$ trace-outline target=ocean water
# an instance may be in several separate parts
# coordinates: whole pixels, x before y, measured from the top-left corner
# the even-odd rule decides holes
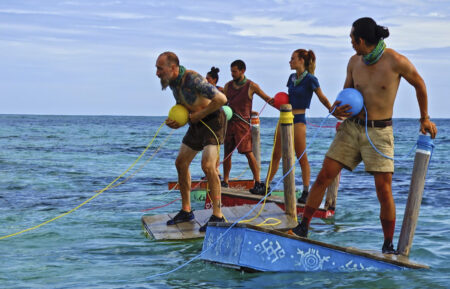
[[[177,180],[174,163],[185,128],[174,130],[163,127],[149,150],[124,178],[130,177],[123,184],[105,191],[75,211],[39,227],[11,237],[0,239],[0,288],[304,288],[450,288],[450,212],[449,151],[450,119],[436,119],[439,131],[427,177],[419,219],[410,256],[410,260],[431,266],[430,270],[410,270],[390,272],[328,273],[245,273],[196,260],[176,272],[152,279],[147,277],[167,272],[189,261],[201,252],[202,240],[166,242],[147,239],[141,225],[143,210],[166,204],[179,197],[179,192],[167,192],[167,181]],[[73,209],[93,196],[127,170],[144,150],[164,120],[160,117],[0,115],[0,238],[41,224]],[[363,249],[380,250],[383,238],[378,216],[379,208],[372,177],[364,172],[361,164],[353,173],[343,171],[334,221],[327,222],[317,219],[313,220],[310,238],[342,246],[351,246]],[[413,167],[414,153],[408,157],[395,161],[396,171],[393,177],[393,192],[397,207],[396,243],[399,235]],[[308,156],[310,161],[313,181],[319,169],[325,153],[334,135],[334,128],[318,128],[310,124],[308,128]],[[416,119],[394,119],[395,154],[398,158],[408,153],[417,140],[419,124]],[[276,118],[261,118],[262,177],[264,178],[269,163]],[[251,178],[245,157],[235,154],[233,158],[232,178],[243,173],[242,178]],[[147,213],[156,214],[179,211],[180,205],[178,201],[170,205]],[[199,155],[190,166],[193,178],[202,177]],[[194,209],[202,209],[203,203],[193,202]],[[325,126],[334,126],[335,119],[325,121]],[[318,125],[322,119],[308,119],[310,123]],[[301,186],[300,171],[297,166],[296,178]]]

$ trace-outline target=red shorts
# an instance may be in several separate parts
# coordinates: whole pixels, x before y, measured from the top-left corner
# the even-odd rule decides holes
[[[252,139],[251,128],[249,124],[242,121],[238,119],[232,119],[228,123],[224,145],[225,151],[225,155],[227,155],[233,151],[237,145],[238,153],[244,154],[252,151]]]

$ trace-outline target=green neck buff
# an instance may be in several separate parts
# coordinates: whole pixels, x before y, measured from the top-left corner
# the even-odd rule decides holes
[[[247,79],[244,75],[244,79],[241,81],[234,81],[236,85],[240,86],[245,84],[247,81]]]
[[[381,38],[374,50],[372,51],[368,54],[363,56],[363,60],[366,65],[371,65],[376,63],[381,57],[386,47],[386,43],[385,45],[383,38],[382,40]]]
[[[308,73],[308,72],[306,69],[294,82],[294,86],[296,86],[300,84],[300,83]]]
[[[177,77],[174,81],[172,81],[171,85],[174,86],[178,86],[181,82],[182,78],[184,75],[186,70],[185,67],[180,65],[179,68],[179,73]]]

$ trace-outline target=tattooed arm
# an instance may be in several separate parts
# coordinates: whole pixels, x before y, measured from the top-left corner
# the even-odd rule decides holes
[[[195,109],[195,112],[191,113],[190,118],[191,122],[195,123],[202,119],[211,113],[217,110],[227,102],[226,96],[222,93],[214,86],[208,83],[205,78],[204,78],[197,73],[193,73],[189,79],[189,86],[191,87],[191,91],[195,96],[195,98],[199,98],[199,110]],[[185,94],[186,102],[188,100]],[[209,100],[211,101],[204,101]]]

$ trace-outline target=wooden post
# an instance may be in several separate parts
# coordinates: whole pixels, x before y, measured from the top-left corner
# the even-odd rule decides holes
[[[294,166],[296,158],[294,156],[293,124],[293,120],[292,107],[289,103],[284,105],[281,105],[280,114],[281,138],[282,150],[283,176],[290,170],[291,170],[289,174],[284,178],[284,191],[285,209],[285,213],[292,218],[296,219],[297,215],[296,206],[296,197],[295,190],[296,192],[295,183],[295,168]]]
[[[340,179],[341,173],[339,173],[328,187],[326,193],[326,198],[324,208],[326,210],[332,210],[334,211],[336,207],[337,197]],[[342,121],[338,121],[336,124],[336,131],[342,122]]]
[[[339,173],[328,187],[327,190],[326,194],[326,198],[324,208],[326,210],[332,210],[334,211],[336,207],[337,195],[339,186],[340,178],[341,173]]]
[[[252,150],[256,160],[258,168],[260,169],[261,167],[261,163],[260,142],[260,122],[258,112],[252,111],[251,114],[251,119],[252,139]]]
[[[398,251],[400,255],[408,256],[410,252],[415,231],[420,208],[427,170],[432,151],[434,147],[433,141],[429,135],[424,135],[420,134],[417,143],[417,147],[414,161],[414,165],[411,180],[410,188],[406,206],[400,235],[398,245]]]

